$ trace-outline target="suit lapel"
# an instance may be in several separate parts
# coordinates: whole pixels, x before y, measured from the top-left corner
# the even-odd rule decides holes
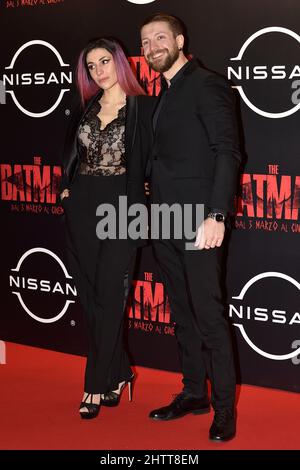
[[[125,136],[125,148],[126,158],[129,158],[133,148],[135,138],[137,123],[137,101],[136,96],[127,96],[126,101],[126,113]]]
[[[102,96],[103,92],[102,88],[95,96],[91,98],[84,110],[82,114],[81,115],[78,125],[82,122],[83,119],[91,108],[96,101],[99,101]]]

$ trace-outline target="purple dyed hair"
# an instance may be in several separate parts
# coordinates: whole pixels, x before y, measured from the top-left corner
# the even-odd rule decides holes
[[[105,49],[112,54],[116,68],[116,72],[119,84],[127,96],[142,95],[146,94],[142,87],[139,84],[130,66],[122,47],[116,39],[108,37],[100,38],[90,41],[80,54],[77,66],[77,84],[83,106],[85,105],[87,101],[99,91],[99,87],[90,76],[86,61],[87,54],[92,50],[99,48]]]

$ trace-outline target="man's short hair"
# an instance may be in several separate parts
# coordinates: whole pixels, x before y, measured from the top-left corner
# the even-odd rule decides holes
[[[151,15],[145,19],[141,26],[141,28],[148,24],[155,22],[164,22],[168,23],[169,26],[173,33],[174,37],[175,37],[181,34],[185,36],[185,28],[181,20],[178,18],[174,16],[164,13],[157,13]]]

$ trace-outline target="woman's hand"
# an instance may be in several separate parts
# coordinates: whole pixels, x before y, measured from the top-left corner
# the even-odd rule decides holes
[[[60,197],[61,201],[66,197],[69,197],[70,193],[69,189],[65,189],[60,193]]]

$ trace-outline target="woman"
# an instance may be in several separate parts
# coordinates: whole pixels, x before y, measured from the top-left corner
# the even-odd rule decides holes
[[[99,239],[96,234],[96,226],[100,219],[96,215],[96,208],[102,203],[111,203],[117,209],[119,196],[127,196],[127,203],[145,202],[144,189],[144,179],[148,134],[141,136],[144,116],[148,116],[148,98],[138,83],[118,42],[111,38],[102,38],[90,42],[80,54],[77,70],[77,81],[83,107],[82,116],[76,116],[67,138],[64,155],[64,173],[61,200],[66,213],[67,235],[67,250],[71,269],[87,321],[89,337],[89,348],[86,365],[84,394],[79,411],[82,419],[91,419],[97,416],[101,405],[116,406],[119,402],[121,390],[128,384],[131,400],[131,384],[133,375],[123,343],[124,277],[132,265],[136,246],[141,244],[141,240],[117,239]]]

